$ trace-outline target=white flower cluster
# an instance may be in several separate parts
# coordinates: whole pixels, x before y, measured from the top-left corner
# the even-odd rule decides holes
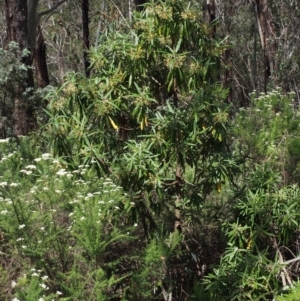
[[[1,163],[5,161],[9,158],[13,156],[13,155],[17,153],[15,150],[14,152],[10,153],[7,155],[3,156],[0,162]]]
[[[36,165],[29,165],[24,168],[26,169],[22,169],[20,172],[25,174],[28,175],[32,174],[32,170],[35,170],[36,169]]]

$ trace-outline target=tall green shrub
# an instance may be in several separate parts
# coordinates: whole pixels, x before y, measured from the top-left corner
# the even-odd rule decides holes
[[[86,78],[80,74],[69,74],[63,86],[50,95],[49,115],[51,120],[47,126],[56,153],[64,157],[69,164],[88,164],[93,161],[97,163],[99,175],[108,175],[115,179],[130,195],[135,205],[132,211],[134,217],[138,215],[142,218],[145,229],[154,229],[156,225],[152,213],[159,213],[166,210],[173,210],[175,228],[181,229],[184,204],[190,203],[189,208],[197,205],[213,190],[220,190],[227,178],[232,179],[238,168],[232,159],[227,145],[228,107],[224,102],[227,92],[217,83],[220,61],[220,56],[224,48],[221,42],[211,38],[209,27],[202,22],[194,8],[183,1],[150,1],[141,13],[136,13],[131,24],[123,32],[110,30],[104,34],[98,48],[90,52],[91,66],[91,78]],[[192,182],[185,181],[185,170],[188,165],[194,172]]]

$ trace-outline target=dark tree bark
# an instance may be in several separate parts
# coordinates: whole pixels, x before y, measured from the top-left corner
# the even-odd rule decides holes
[[[209,23],[211,23],[216,19],[215,6],[214,0],[206,0],[205,11],[206,21]]]
[[[32,54],[32,58],[34,63],[35,68],[37,87],[43,88],[49,84],[49,77],[47,65],[46,54],[46,46],[40,25],[41,19],[43,16],[51,14],[54,11],[61,5],[68,0],[63,0],[56,2],[53,6],[46,10],[38,13],[38,5],[40,0],[28,0],[28,38],[30,47],[34,50]]]
[[[35,65],[37,78],[37,83],[39,87],[43,87],[49,84],[48,70],[46,63],[46,50],[44,40],[39,26],[38,25],[42,17],[43,16],[51,13],[68,0],[62,0],[57,2],[50,8],[39,13],[36,11],[40,0],[5,0],[5,9],[7,40],[7,44],[13,41],[17,43],[21,52],[26,49],[30,51],[31,55],[19,57],[20,61],[28,68],[26,79],[23,83],[15,83],[13,94],[14,107],[12,119],[13,119],[13,131],[15,136],[26,135],[37,128],[37,122],[34,113],[34,109],[32,104],[28,103],[28,98],[23,97],[26,90],[27,96],[34,88],[34,81],[32,68],[33,60]]]
[[[35,45],[34,54],[34,60],[36,79],[37,85],[39,88],[43,88],[49,85],[49,77],[47,64],[46,57],[46,46],[40,25],[38,25],[37,28],[37,37]]]
[[[13,92],[14,96],[13,127],[14,135],[18,136],[21,135],[25,135],[36,128],[37,123],[34,114],[32,106],[26,102],[22,94],[27,90],[34,87],[33,75],[31,67],[31,57],[30,55],[20,58],[21,62],[23,62],[28,69],[25,83],[16,83]],[[21,52],[25,49],[31,50],[29,45],[28,36],[28,20],[27,1],[23,0],[5,0],[5,5],[6,23],[8,43],[15,41],[19,46]]]
[[[89,0],[82,0],[82,21],[83,41],[83,55],[85,72],[87,77],[89,77],[90,73],[89,66],[90,68],[90,62],[88,56],[88,51],[90,47],[89,36]]]
[[[145,0],[134,0],[136,6],[136,10],[138,11],[142,11],[143,9],[143,5],[148,2]]]
[[[216,18],[215,5],[215,1],[213,0],[206,0],[206,4],[204,6],[205,19],[208,24],[212,24],[215,20]],[[212,29],[213,29],[212,36],[215,37],[216,30],[216,26],[213,26]]]
[[[261,41],[261,45],[264,52],[264,58],[265,80],[265,85],[264,89],[267,93],[267,84],[269,79],[274,73],[276,69],[275,55],[276,55],[277,48],[275,30],[273,22],[273,17],[270,9],[268,5],[267,0],[256,0],[255,5],[256,3],[257,12],[258,28]]]
[[[7,35],[9,42],[14,41],[19,44],[20,49],[24,49],[29,47],[28,44],[27,18],[27,2],[20,0],[5,0],[5,4],[6,22]]]

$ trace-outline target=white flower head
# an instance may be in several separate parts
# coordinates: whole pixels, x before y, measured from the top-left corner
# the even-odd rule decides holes
[[[29,169],[34,169],[32,170],[36,169],[36,166],[35,165],[29,165],[24,168]]]
[[[42,153],[42,159],[47,160],[52,156],[48,153],[44,153],[43,155]]]
[[[68,173],[65,169],[61,169],[55,174],[62,176],[67,174]]]
[[[14,288],[17,284],[17,282],[13,281],[11,283],[11,287]]]
[[[5,143],[9,142],[9,138],[5,138],[7,139],[0,139],[0,143]]]
[[[18,229],[23,229],[25,226],[25,224],[20,224],[22,225],[19,225]]]
[[[38,285],[44,289],[47,289],[47,285],[43,283],[42,283]]]
[[[28,175],[32,174],[32,171],[30,170],[21,170],[20,172]]]

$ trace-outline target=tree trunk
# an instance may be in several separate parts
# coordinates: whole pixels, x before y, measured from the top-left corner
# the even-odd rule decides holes
[[[213,0],[206,0],[206,3],[204,8],[205,18],[205,19],[208,24],[212,24],[215,20],[216,19],[215,6],[215,1]],[[212,36],[215,37],[216,32],[216,28],[215,24],[212,28]]]
[[[258,18],[257,20],[258,15],[257,10],[257,6],[255,2],[253,2],[254,21],[254,30],[253,37],[254,35],[253,48],[253,54],[252,73],[252,77],[253,87],[256,92],[256,96],[258,97],[258,93],[257,88],[258,85],[257,74],[257,34],[259,33],[258,28]]]
[[[269,78],[273,75],[276,68],[275,56],[277,48],[275,30],[274,31],[273,17],[270,9],[268,6],[267,0],[256,0],[257,12],[258,28],[261,41],[261,45],[264,52],[264,56],[265,88],[264,88],[267,93],[267,85]]]
[[[90,68],[90,62],[88,56],[88,51],[90,47],[89,38],[89,0],[82,0],[82,21],[83,41],[83,55],[85,72],[87,77],[89,77],[90,73],[89,66]]]
[[[32,56],[35,68],[36,79],[38,87],[43,88],[49,84],[49,78],[46,57],[46,47],[40,24],[39,25],[40,20],[40,16],[38,15],[37,11],[39,0],[28,0],[28,37],[30,48],[34,50]]]
[[[35,45],[34,54],[34,61],[36,77],[37,85],[39,88],[43,88],[49,85],[49,78],[47,65],[46,56],[46,47],[42,32],[40,25],[38,25],[37,30],[37,37]]]
[[[181,208],[180,208],[182,205],[182,188],[183,184],[182,175],[182,168],[180,164],[181,163],[177,163],[175,178],[175,182],[176,182],[175,186],[176,192],[175,211],[175,222],[174,227],[175,233],[177,230],[180,234],[182,231],[182,223]]]
[[[28,40],[30,48],[33,49],[35,48],[36,39],[38,27],[39,22],[37,13],[37,9],[39,1],[40,0],[27,0],[28,2]]]
[[[14,135],[25,135],[36,128],[37,123],[34,114],[32,106],[28,103],[27,104],[23,94],[26,90],[34,87],[33,75],[31,67],[32,60],[30,55],[20,57],[21,62],[27,67],[27,75],[25,83],[16,83],[13,91],[14,97],[13,102],[14,100],[13,120],[14,124],[13,127]],[[28,38],[28,20],[27,1],[23,0],[5,0],[6,25],[7,33],[8,43],[15,41],[19,46],[21,52],[26,49],[30,50]]]

